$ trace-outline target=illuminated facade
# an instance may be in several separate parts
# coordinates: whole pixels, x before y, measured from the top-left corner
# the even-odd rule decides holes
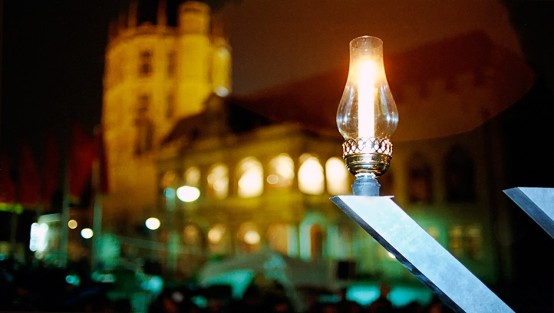
[[[415,281],[415,277],[407,271],[373,239],[332,204],[329,199],[333,195],[350,194],[353,177],[347,171],[341,156],[341,138],[335,134],[309,131],[291,123],[272,123],[263,117],[247,113],[233,99],[210,99],[212,110],[183,120],[176,126],[174,135],[159,162],[160,196],[166,190],[165,200],[171,201],[174,211],[168,214],[162,206],[157,213],[170,226],[164,238],[172,232],[178,237],[178,251],[175,258],[181,260],[173,269],[187,276],[209,259],[252,252],[267,248],[304,259],[329,262],[337,277],[352,279],[348,275],[356,273],[358,278]],[[382,195],[390,195],[427,231],[477,275],[488,282],[496,282],[499,274],[497,255],[502,253],[495,244],[492,225],[496,222],[506,223],[504,212],[493,217],[490,208],[499,200],[488,195],[486,172],[496,174],[501,164],[494,164],[493,170],[486,156],[490,138],[485,129],[479,130],[445,138],[404,142],[395,145],[395,156],[390,171],[380,178]],[[169,192],[184,185],[197,187],[201,192],[200,198],[190,204],[180,201]],[[204,125],[217,125],[219,132],[213,132]],[[168,255],[158,254],[163,263],[168,264]],[[353,272],[338,270],[345,265]],[[209,122],[211,117],[219,116],[217,121]],[[246,125],[241,113],[248,116]]]

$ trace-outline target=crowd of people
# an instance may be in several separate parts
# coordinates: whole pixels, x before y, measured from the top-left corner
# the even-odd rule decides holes
[[[329,293],[322,297],[319,293],[306,294],[305,308],[299,312],[279,284],[274,285],[269,288],[253,284],[246,289],[242,298],[237,300],[227,295],[209,290],[201,295],[205,302],[200,304],[193,301],[194,296],[178,289],[165,289],[149,308],[149,313],[245,313],[329,313],[452,313],[453,311],[447,307],[437,298],[433,297],[429,303],[422,303],[414,301],[402,306],[395,306],[388,298],[390,289],[389,285],[382,285],[379,297],[366,306],[347,298],[347,289],[341,289],[336,292],[335,297],[329,297]]]
[[[293,303],[283,288],[278,284],[260,286],[253,284],[247,288],[241,299],[234,299],[229,291],[221,288],[184,288],[166,287],[158,294],[152,295],[142,309],[137,309],[132,302],[132,297],[125,297],[117,299],[108,296],[113,284],[100,283],[90,279],[90,274],[83,268],[62,268],[38,264],[26,265],[11,259],[2,259],[0,263],[0,312],[58,312],[143,313],[252,313],[256,312],[273,313],[442,313],[453,312],[435,297],[428,303],[420,303],[415,301],[403,306],[395,306],[389,299],[390,286],[382,285],[379,297],[366,306],[347,298],[346,288],[339,290],[330,298],[328,293],[325,298],[316,293],[305,295],[304,308],[300,311]],[[74,277],[75,282],[68,278]]]

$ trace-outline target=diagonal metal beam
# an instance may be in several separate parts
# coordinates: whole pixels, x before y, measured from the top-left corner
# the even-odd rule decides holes
[[[502,191],[515,202],[519,206],[541,227],[554,239],[554,188],[519,187],[507,189]]]
[[[479,313],[485,312],[492,313],[515,312],[435,240],[400,208],[390,197],[346,195],[332,197],[331,200],[347,215],[357,223],[386,249],[395,256],[397,260],[456,312]]]

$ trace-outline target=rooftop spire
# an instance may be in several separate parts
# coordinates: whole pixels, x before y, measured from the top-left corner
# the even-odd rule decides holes
[[[157,19],[157,23],[159,26],[163,26],[167,25],[167,7],[166,0],[159,0],[158,3]]]
[[[133,28],[137,26],[137,21],[138,7],[137,0],[131,0],[128,17],[128,23],[127,23],[129,28]]]

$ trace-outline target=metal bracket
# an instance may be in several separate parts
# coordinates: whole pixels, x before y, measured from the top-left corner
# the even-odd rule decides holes
[[[386,249],[395,256],[398,261],[427,286],[446,304],[456,312],[480,313],[515,312],[505,303],[413,220],[389,197],[375,196],[358,196],[346,195],[332,197],[331,200],[347,215],[357,223]]]
[[[502,191],[519,206],[541,227],[554,239],[554,189],[552,188],[515,187],[517,188],[506,189]]]

